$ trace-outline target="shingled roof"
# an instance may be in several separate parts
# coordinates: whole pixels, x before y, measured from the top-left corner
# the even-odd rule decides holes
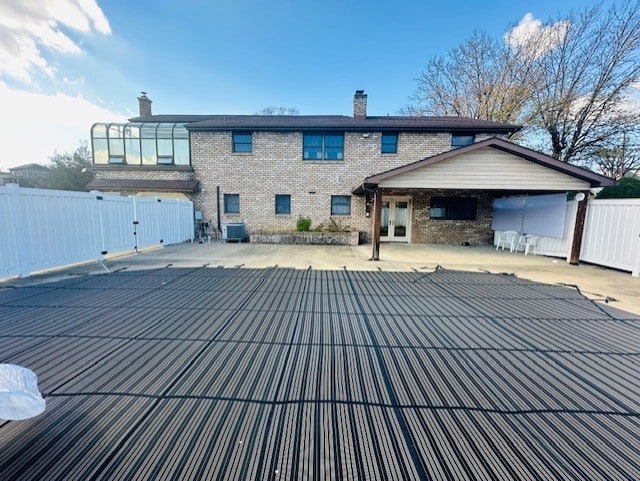
[[[188,130],[197,131],[214,131],[236,129],[302,131],[323,129],[328,130],[332,129],[354,131],[441,131],[465,133],[482,132],[500,134],[510,134],[520,130],[521,126],[461,117],[405,116],[378,116],[354,117],[337,115],[153,115],[152,116],[131,118],[130,122],[185,122]]]

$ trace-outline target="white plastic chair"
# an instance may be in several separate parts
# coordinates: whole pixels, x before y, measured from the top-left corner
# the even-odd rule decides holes
[[[525,255],[527,255],[531,249],[533,251],[533,255],[536,255],[537,245],[538,240],[540,236],[534,235],[522,235],[519,239],[517,249],[518,251],[523,246]]]
[[[520,238],[520,234],[516,231],[510,230],[499,233],[497,238],[496,245],[496,249],[497,251],[500,247],[503,251],[505,247],[509,248],[510,252],[514,252],[518,244]]]

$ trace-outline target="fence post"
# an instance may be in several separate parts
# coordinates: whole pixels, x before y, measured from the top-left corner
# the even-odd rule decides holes
[[[161,205],[162,199],[158,197],[155,197],[157,203],[155,211],[156,235],[156,241],[162,245],[164,241],[162,237],[161,230],[161,223],[163,216],[162,210],[164,209],[164,204]]]
[[[30,253],[32,249],[32,240],[26,234],[24,223],[25,216],[23,210],[23,205],[22,198],[24,194],[22,188],[17,184],[8,184],[10,203],[12,215],[14,239],[16,247],[16,254],[18,265],[19,277],[28,277],[31,272]]]
[[[138,241],[137,228],[139,223],[137,213],[137,202],[136,197],[135,195],[131,195],[128,197],[132,199],[133,211],[133,229],[134,243],[134,247],[136,254],[138,251]]]
[[[105,228],[102,209],[102,201],[104,197],[102,193],[98,191],[90,191],[95,197],[95,203],[98,214],[96,218],[99,225],[100,243],[100,255],[103,256],[107,254],[108,250],[106,249],[105,234]]]

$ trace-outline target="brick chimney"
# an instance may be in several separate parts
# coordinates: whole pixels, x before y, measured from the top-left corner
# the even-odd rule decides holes
[[[152,116],[151,104],[152,102],[147,96],[146,92],[141,92],[141,96],[137,98],[139,102],[139,117],[148,117]]]
[[[366,117],[367,113],[367,94],[364,93],[364,90],[356,90],[354,97],[353,104],[353,114],[354,118]]]

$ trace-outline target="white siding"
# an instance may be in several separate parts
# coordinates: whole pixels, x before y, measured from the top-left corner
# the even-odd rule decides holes
[[[456,189],[497,189],[534,190],[538,189],[563,191],[572,190],[585,190],[590,187],[589,183],[513,155],[490,148],[486,148],[456,156],[410,172],[400,174],[382,181],[379,185],[385,188],[433,188]]]

